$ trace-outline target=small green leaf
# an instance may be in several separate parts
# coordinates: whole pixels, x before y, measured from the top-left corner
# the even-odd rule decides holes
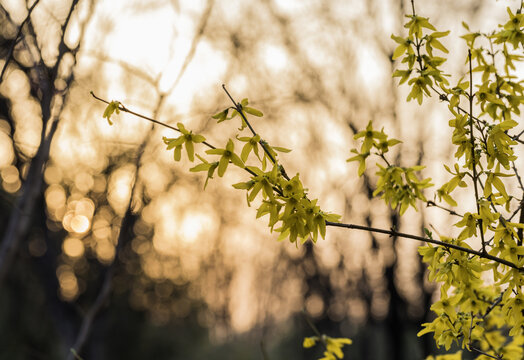
[[[222,155],[224,153],[224,149],[210,149],[205,151],[207,152],[205,153],[209,154],[218,155]]]
[[[263,116],[263,113],[260,111],[256,109],[249,107],[243,107],[244,111],[254,116],[261,117]]]
[[[272,150],[273,149],[277,151],[287,153],[291,152],[291,149],[289,149],[281,147],[276,146],[272,146]]]
[[[226,120],[229,109],[230,108],[228,108],[212,116],[212,118],[216,119],[219,121],[216,123],[219,123],[225,120]]]
[[[113,123],[110,119],[110,118],[113,114],[114,113],[119,114],[120,110],[119,108],[120,106],[120,102],[118,101],[111,101],[107,106],[103,114],[103,118],[107,118],[109,125],[113,125]]]
[[[194,146],[192,141],[186,141],[185,144],[186,150],[188,157],[188,158],[192,163],[194,160]]]
[[[195,172],[206,171],[210,169],[211,164],[207,163],[201,163],[192,168],[190,168],[190,172]]]
[[[252,188],[253,186],[253,181],[249,181],[247,182],[243,182],[231,185],[235,188],[238,189],[248,190]]]
[[[181,145],[177,146],[176,145],[174,152],[174,160],[176,161],[180,161],[181,157],[181,153],[182,147]]]
[[[197,143],[201,143],[205,141],[206,140],[204,136],[197,134],[196,135],[192,135],[192,142]]]
[[[167,145],[167,150],[169,150],[175,147],[175,146],[179,146],[183,144],[184,142],[184,138],[185,137],[181,136],[175,139],[170,140]]]
[[[224,174],[227,168],[229,163],[229,159],[227,157],[223,156],[219,159],[218,172],[219,177],[222,177]]]
[[[239,167],[244,168],[245,166],[241,158],[237,155],[233,153],[231,156],[231,160],[233,164],[237,165]]]
[[[188,134],[189,133],[185,127],[183,123],[179,122],[178,121],[177,126],[181,133],[186,134]]]

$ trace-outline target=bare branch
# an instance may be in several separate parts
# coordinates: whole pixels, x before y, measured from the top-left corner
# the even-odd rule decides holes
[[[392,229],[388,230],[366,226],[358,225],[354,224],[338,223],[326,221],[326,226],[341,227],[351,229],[362,230],[370,232],[380,233],[398,237],[406,238],[442,246],[450,248],[491,260],[504,265],[508,266],[521,272],[524,272],[524,269],[513,263],[503,259],[496,257],[484,252],[471,249],[457,245],[448,243],[441,241],[420,236],[398,232]]]
[[[13,55],[14,49],[22,32],[22,30],[24,26],[30,19],[32,12],[40,0],[36,0],[33,4],[28,10],[28,13],[26,17],[20,25],[18,29],[18,31],[9,49],[4,65],[0,74],[0,82],[2,82],[3,77],[7,69],[9,63]]]
[[[72,348],[73,350],[68,355],[67,360],[74,360],[75,354],[80,352],[88,339],[92,326],[94,320],[110,296],[113,284],[113,279],[118,263],[118,257],[124,245],[126,236],[128,236],[127,231],[132,225],[131,223],[133,214],[132,207],[135,194],[136,185],[138,181],[138,173],[142,156],[146,143],[144,140],[138,150],[138,155],[135,162],[135,176],[128,203],[127,209],[121,224],[114,258],[111,264],[106,270],[102,286],[94,302],[91,306],[82,320],[79,332]]]
[[[214,5],[214,0],[208,0],[206,7],[198,25],[197,30],[192,42],[191,47],[176,78],[174,82],[170,88],[167,92],[169,94],[175,89],[194,57],[198,44],[204,33],[210,16]]]

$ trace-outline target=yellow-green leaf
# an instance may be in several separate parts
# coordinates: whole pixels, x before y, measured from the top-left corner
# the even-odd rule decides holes
[[[263,113],[260,111],[256,109],[249,107],[245,106],[247,107],[243,107],[244,111],[254,116],[261,117],[263,116]]]
[[[120,102],[118,101],[111,101],[107,106],[103,114],[103,118],[107,118],[109,125],[112,125],[113,123],[110,118],[113,114],[114,113],[119,114],[120,110],[119,108],[120,106]]]

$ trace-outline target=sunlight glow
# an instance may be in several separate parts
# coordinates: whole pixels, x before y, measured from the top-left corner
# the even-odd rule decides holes
[[[288,57],[285,51],[281,46],[277,46],[272,44],[267,44],[262,47],[261,52],[262,57],[268,68],[274,71],[281,71],[285,69],[288,64]]]
[[[133,179],[134,174],[132,166],[127,166],[119,169],[112,173],[110,177],[109,184],[109,189],[108,200],[112,208],[118,213],[123,214],[127,205],[131,191],[131,186]]]
[[[75,215],[71,220],[70,225],[73,231],[77,233],[85,233],[89,228],[90,223],[88,218],[84,215]]]
[[[198,239],[205,230],[205,228],[209,226],[212,220],[209,216],[203,213],[197,212],[190,212],[185,215],[180,228],[180,232],[181,240],[187,243],[191,243]]]

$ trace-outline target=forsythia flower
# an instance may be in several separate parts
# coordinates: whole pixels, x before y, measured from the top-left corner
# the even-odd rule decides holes
[[[332,360],[343,359],[344,355],[341,348],[345,345],[348,345],[352,343],[352,340],[348,338],[332,338],[323,334],[320,339],[318,336],[308,337],[304,338],[303,345],[304,348],[308,348],[312,347],[316,345],[317,341],[321,341],[325,346],[326,350],[323,354],[324,356],[318,360]]]

